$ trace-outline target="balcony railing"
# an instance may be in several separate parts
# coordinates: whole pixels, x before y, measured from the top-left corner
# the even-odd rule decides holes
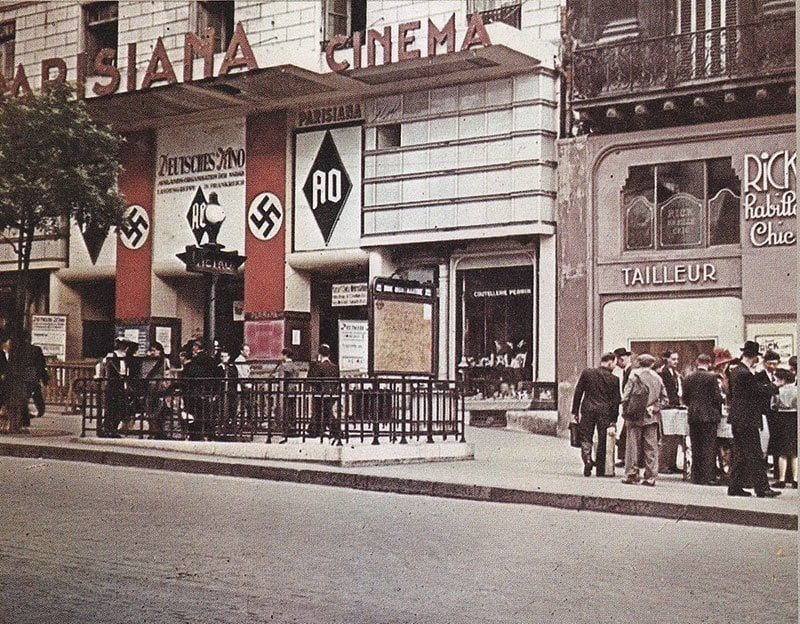
[[[583,100],[600,99],[687,87],[710,82],[760,77],[766,79],[795,73],[795,23],[792,15],[748,24],[648,39],[633,39],[607,45],[578,48],[573,54],[572,100],[577,103]]]

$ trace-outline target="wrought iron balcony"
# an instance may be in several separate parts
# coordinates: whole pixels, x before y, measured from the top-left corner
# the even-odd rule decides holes
[[[795,71],[795,28],[794,15],[753,23],[648,39],[632,39],[605,45],[578,48],[573,52],[572,103],[577,107],[597,101],[609,101],[621,98],[635,99],[639,96],[681,90],[691,92],[694,86],[704,90],[715,83],[728,83],[732,81],[769,83],[777,79],[793,78]]]
[[[504,23],[517,29],[521,29],[522,3],[518,4],[480,11],[481,18],[484,24],[499,22]],[[471,13],[466,17],[468,22],[471,18]]]

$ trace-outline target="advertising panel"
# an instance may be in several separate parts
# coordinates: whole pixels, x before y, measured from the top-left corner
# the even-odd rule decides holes
[[[244,119],[235,119],[199,125],[172,127],[160,130],[157,138],[155,196],[155,220],[159,225],[154,231],[155,261],[171,261],[189,245],[216,243],[223,246],[228,251],[243,251],[245,234],[245,174],[246,156]]]
[[[362,165],[362,129],[360,125],[297,133],[295,137],[295,177],[294,198],[295,206],[294,249],[298,251],[359,247],[361,228],[360,216]]]

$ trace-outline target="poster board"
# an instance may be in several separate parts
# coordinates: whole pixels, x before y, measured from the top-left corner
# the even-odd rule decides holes
[[[347,371],[368,372],[368,362],[369,346],[368,333],[369,323],[365,320],[340,320],[338,322],[338,343],[339,367],[341,371]]]
[[[432,284],[376,278],[371,289],[372,300],[370,308],[371,322],[371,374],[400,374],[433,375],[436,369],[436,291]]]
[[[66,352],[67,316],[55,314],[36,314],[31,316],[31,343],[40,347],[45,357],[53,357],[59,361],[65,361]]]

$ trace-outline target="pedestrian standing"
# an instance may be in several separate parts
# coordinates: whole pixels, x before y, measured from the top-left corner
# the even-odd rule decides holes
[[[777,410],[773,404],[774,399],[771,397],[763,402],[762,409],[763,416],[766,419],[768,439],[767,437],[766,453],[771,459],[774,478],[777,478],[778,469],[777,452],[777,442],[780,435]],[[780,363],[780,355],[775,351],[768,349],[763,355],[760,367],[757,368],[756,377],[760,382],[764,383],[769,382],[777,385],[777,381],[776,372]]]
[[[758,497],[775,497],[781,493],[770,488],[762,453],[759,434],[762,424],[763,404],[773,395],[778,393],[778,388],[770,382],[757,379],[754,372],[759,359],[760,344],[753,341],[746,341],[741,349],[742,353],[740,363],[729,369],[729,396],[730,406],[728,419],[733,431],[733,455],[728,488],[728,496],[751,496],[743,487],[752,485]]]
[[[606,432],[609,427],[615,427],[620,401],[619,379],[612,373],[616,360],[614,353],[607,353],[601,356],[599,367],[585,369],[581,374],[575,389],[572,405],[572,413],[575,421],[579,422],[581,437],[581,454],[584,466],[584,476],[590,476],[593,466],[596,466],[596,476],[605,476]],[[598,444],[594,462],[592,458],[593,441],[595,429],[597,430]]]
[[[776,381],[779,391],[775,403],[777,417],[774,433],[776,437],[775,446],[775,451],[777,455],[778,479],[772,486],[783,489],[787,484],[796,489],[798,487],[797,474],[798,465],[797,458],[797,422],[798,418],[797,399],[797,379],[789,370],[777,369],[775,373]],[[792,479],[787,481],[787,470],[790,466]]]
[[[98,371],[101,377],[105,378],[106,387],[104,411],[102,420],[98,422],[97,437],[120,438],[119,425],[128,422],[132,414],[132,407],[129,383],[132,366],[132,358],[129,354],[130,348],[130,342],[122,338],[116,338],[113,351],[104,358]]]
[[[722,408],[723,400],[717,375],[708,371],[713,361],[710,355],[700,354],[696,360],[696,370],[685,378],[683,385],[683,401],[687,405],[689,430],[693,459],[691,469],[691,478],[694,483],[704,485],[712,485],[717,483],[715,476],[716,444],[717,429],[722,417]]]
[[[616,358],[616,362],[613,371],[614,375],[618,377],[620,394],[621,395],[632,369],[631,364],[631,357],[632,353],[624,347],[619,347],[613,351]],[[616,444],[617,458],[616,467],[623,467],[624,463],[626,442],[626,431],[624,423],[624,419],[622,419]]]
[[[644,462],[644,476],[643,485],[654,486],[658,470],[658,440],[661,408],[667,404],[668,400],[663,381],[654,368],[657,361],[655,357],[647,353],[637,356],[637,367],[631,373],[623,392],[622,401],[624,405],[628,399],[641,390],[646,390],[647,394],[643,413],[626,418],[627,438],[626,445],[625,478],[621,481],[626,484],[634,484],[639,482],[639,457],[641,452]]]
[[[322,436],[327,428],[330,432],[332,437],[339,439],[340,432],[338,423],[334,412],[337,406],[338,384],[334,381],[319,381],[312,382],[315,393],[313,404],[313,413],[307,429],[307,436],[311,438]],[[338,379],[340,373],[338,366],[330,360],[331,350],[329,345],[323,343],[319,346],[317,360],[309,365],[308,378],[312,380]]]
[[[31,334],[27,331],[26,336],[27,348],[23,377],[25,388],[26,403],[23,409],[27,413],[27,399],[32,398],[36,409],[36,417],[40,417],[44,416],[46,407],[41,385],[47,385],[49,381],[49,376],[46,365],[46,361],[41,347],[30,343]]]
[[[281,353],[282,359],[274,374],[280,379],[278,390],[278,399],[276,405],[276,419],[281,425],[284,435],[280,443],[285,443],[289,437],[296,435],[296,389],[291,381],[298,376],[298,369],[296,364],[293,360],[293,352],[288,348],[284,348]]]
[[[664,384],[668,399],[668,409],[677,409],[681,407],[682,379],[678,370],[679,362],[679,354],[675,351],[669,350],[664,352],[662,356],[664,364],[660,374]],[[677,450],[683,443],[683,436],[670,434],[662,436],[659,449],[659,472],[678,474],[684,472],[677,465]]]

